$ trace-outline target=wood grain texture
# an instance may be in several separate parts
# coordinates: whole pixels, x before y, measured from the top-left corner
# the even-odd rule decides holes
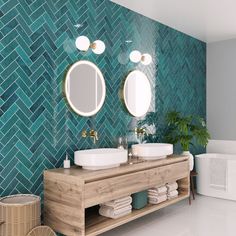
[[[76,166],[74,166],[69,169],[60,168],[58,169],[47,170],[46,173],[51,172],[49,173],[54,173],[58,175],[62,175],[62,178],[67,178],[68,176],[72,178],[77,177],[81,180],[82,180],[86,183],[92,182],[94,181],[103,179],[117,176],[129,173],[133,173],[138,171],[150,169],[161,166],[168,165],[188,160],[188,156],[171,156],[165,159],[149,161],[144,161],[133,164],[134,165],[126,164],[122,165],[119,167],[109,169],[92,171],[90,170],[85,170],[80,167]]]
[[[44,172],[44,193],[45,191],[44,214],[45,224],[51,227],[56,231],[68,236],[74,236],[97,235],[137,218],[184,199],[189,196],[189,162],[187,156],[181,156],[177,157],[173,157],[156,161],[141,162],[131,165],[124,165],[120,167],[107,170],[91,171],[75,167],[71,169],[60,169],[48,170]],[[178,180],[180,194],[178,198],[167,201],[158,205],[150,205],[140,210],[133,210],[131,214],[115,220],[100,216],[96,213],[92,215],[89,207],[94,206],[107,201],[130,195],[130,194],[144,190],[154,186],[162,185],[168,182],[172,182]]]
[[[180,194],[177,198],[169,200],[159,204],[155,205],[148,204],[146,207],[139,210],[132,210],[132,213],[130,214],[117,219],[111,219],[101,216],[97,213],[95,212],[87,217],[86,226],[86,236],[94,236],[103,233],[121,225],[129,222],[136,219],[151,213],[170,205],[171,205],[187,198],[189,197],[185,194]]]
[[[44,214],[45,224],[51,227],[56,231],[64,234],[68,236],[85,236],[85,219],[83,195],[84,195],[84,188],[83,181],[67,176],[67,179],[61,175],[57,175],[56,173],[51,173],[47,170],[44,174]]]
[[[140,171],[133,173],[120,176],[92,182],[85,185],[85,198],[84,200],[86,208],[97,204],[129,195],[133,193],[141,191],[158,185],[162,185],[168,182],[172,182],[177,180],[183,178],[188,175],[188,162],[182,162],[164,166],[158,167],[151,169]]]

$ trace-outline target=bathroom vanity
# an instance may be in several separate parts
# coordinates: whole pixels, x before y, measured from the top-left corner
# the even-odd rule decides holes
[[[189,197],[189,168],[188,157],[184,156],[173,156],[165,159],[150,161],[138,161],[131,164],[126,164],[111,169],[94,171],[81,169],[80,167],[73,167],[70,169],[55,169],[44,171],[44,223],[52,228],[56,231],[68,236],[89,236],[98,235],[109,230],[150,213],[175,203]],[[141,191],[173,181],[177,181],[179,186],[179,194],[177,198],[155,205],[148,204],[147,206],[139,210],[133,210],[131,214],[122,217],[117,219],[111,219],[99,215],[96,205]]]

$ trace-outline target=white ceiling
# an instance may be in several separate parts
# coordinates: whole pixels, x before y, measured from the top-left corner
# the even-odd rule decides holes
[[[229,39],[236,38],[236,0],[110,0],[112,1],[164,24],[206,42],[211,42]]]

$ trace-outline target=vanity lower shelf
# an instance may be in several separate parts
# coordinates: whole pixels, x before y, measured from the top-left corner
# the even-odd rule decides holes
[[[86,170],[76,167],[69,169],[58,169],[48,170],[44,172],[44,223],[54,229],[54,231],[61,233],[67,236],[95,236],[119,226],[182,200],[189,196],[189,166],[188,157],[184,156],[176,156],[160,160],[143,162],[131,165],[125,165],[115,168],[107,170],[92,171]],[[92,212],[93,208],[102,203],[112,200],[131,195],[131,194],[145,190],[155,186],[159,186],[177,180],[179,188],[179,194],[177,198],[166,201],[157,205],[148,205],[142,209],[138,210],[133,210],[130,214],[117,219],[111,219],[99,215],[98,211]]]
[[[86,221],[85,234],[87,236],[95,236],[99,234],[103,233],[117,227],[134,220],[151,213],[168,206],[178,202],[187,198],[188,198],[188,194],[184,193],[183,193],[179,195],[179,196],[175,198],[156,205],[149,204],[145,207],[139,210],[132,210],[132,213],[123,217],[116,219],[112,219],[104,217],[95,212],[93,214],[89,214],[87,217]]]

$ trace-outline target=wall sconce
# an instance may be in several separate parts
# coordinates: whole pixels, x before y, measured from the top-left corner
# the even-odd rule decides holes
[[[90,39],[89,41],[88,37],[84,36],[81,36],[77,37],[75,42],[76,48],[82,51],[87,51],[90,47],[94,53],[97,54],[102,54],[105,50],[105,45],[103,41],[99,40],[97,40],[92,43],[90,43]]]
[[[144,53],[146,54],[140,54],[142,53],[137,50],[135,50],[131,52],[129,56],[130,60],[135,63],[139,63],[140,62],[144,65],[148,65],[152,62],[152,58],[150,54]]]

